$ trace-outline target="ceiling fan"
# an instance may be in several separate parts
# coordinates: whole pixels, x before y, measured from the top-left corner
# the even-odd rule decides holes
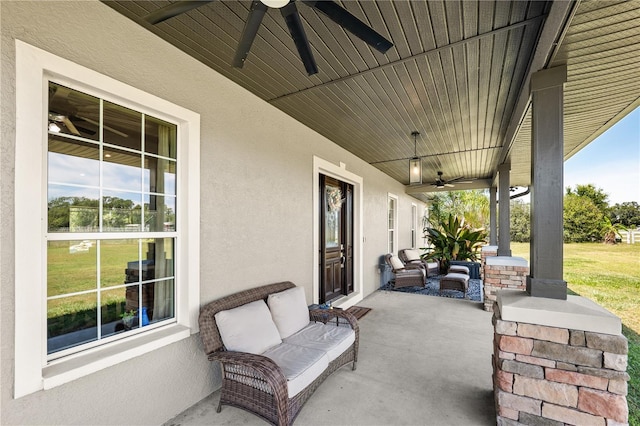
[[[442,170],[437,172],[438,176],[437,179],[430,185],[436,188],[454,187],[456,183],[457,184],[465,184],[472,183],[472,181],[462,181],[465,177],[459,177],[454,179],[448,180],[443,179],[443,174]]]
[[[309,75],[317,74],[318,70],[297,8],[296,3],[302,3],[322,13],[336,23],[383,54],[394,45],[366,24],[336,3],[332,1],[294,0],[258,0],[252,1],[249,13],[232,63],[233,67],[242,68],[268,7],[280,9],[306,70]],[[211,2],[215,0],[181,0],[170,4],[146,15],[143,19],[154,25]]]

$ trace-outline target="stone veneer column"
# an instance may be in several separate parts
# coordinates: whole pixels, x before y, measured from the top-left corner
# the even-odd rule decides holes
[[[493,257],[497,256],[497,245],[487,245],[482,247],[481,252],[481,265],[480,267],[481,279],[484,280],[484,276],[485,272],[484,271],[486,263],[486,258],[489,257]]]
[[[610,426],[628,423],[627,389],[630,377],[626,371],[628,351],[627,339],[621,334],[621,323],[619,319],[595,303],[582,297],[569,295],[567,301],[531,297],[522,292],[502,291],[494,311],[494,353],[492,357],[493,367],[494,392],[498,425],[587,425]]]
[[[484,258],[485,265],[484,266],[483,284],[484,298],[484,310],[489,312],[493,311],[497,296],[498,291],[504,289],[526,290],[526,282],[529,271],[528,263],[525,259],[520,257],[500,256],[489,257]]]

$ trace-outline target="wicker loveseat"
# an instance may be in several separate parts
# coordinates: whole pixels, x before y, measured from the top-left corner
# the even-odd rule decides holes
[[[343,310],[308,310],[304,301],[304,289],[300,300],[299,288],[289,281],[246,290],[209,303],[202,308],[199,319],[200,332],[204,348],[210,360],[220,362],[222,374],[221,398],[216,411],[220,412],[223,404],[241,408],[253,413],[273,424],[291,425],[304,404],[326,377],[342,366],[352,362],[354,371],[356,367],[359,339],[359,328],[354,316]],[[252,348],[254,353],[231,349],[245,344],[254,345],[271,331],[255,330],[270,322],[266,317],[258,318],[266,310],[272,316],[278,335],[287,335],[274,346],[267,342],[268,349]],[[236,315],[248,309],[258,309],[260,313],[253,311],[244,319],[238,320]],[[290,311],[295,311],[295,321],[290,321]],[[301,321],[305,323],[301,330],[295,331]],[[308,318],[299,318],[303,312],[308,314]],[[241,328],[246,324],[246,334]],[[241,344],[236,341],[241,334]]]

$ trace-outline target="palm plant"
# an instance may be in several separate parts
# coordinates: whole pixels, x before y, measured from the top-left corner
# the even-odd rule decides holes
[[[475,261],[479,260],[479,250],[485,244],[487,236],[487,231],[483,228],[474,229],[465,224],[465,219],[450,214],[447,220],[442,221],[437,227],[426,226],[423,231],[430,244],[426,249],[426,253],[422,257],[428,260],[437,260],[440,264],[440,268],[443,272],[447,270],[452,260],[468,260]]]
[[[617,223],[613,224],[609,217],[605,216],[603,219],[602,229],[603,237],[603,242],[606,244],[616,244],[616,238],[618,237],[622,238],[619,231],[627,231],[627,228],[622,225],[623,224]]]

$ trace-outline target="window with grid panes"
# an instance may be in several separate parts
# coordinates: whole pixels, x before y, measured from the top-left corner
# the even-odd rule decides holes
[[[51,359],[144,331],[175,320],[175,282],[176,212],[177,125],[51,81],[48,88],[47,211],[46,255],[47,259],[47,354]]]
[[[396,244],[397,234],[396,236],[397,218],[397,199],[395,196],[389,195],[388,200],[388,253],[395,253],[397,249]]]

